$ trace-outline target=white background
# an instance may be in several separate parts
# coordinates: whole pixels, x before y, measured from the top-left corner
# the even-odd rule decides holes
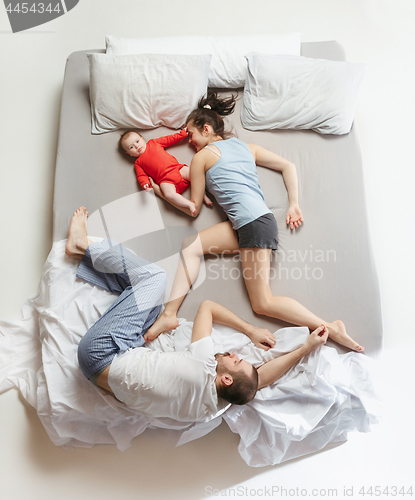
[[[414,382],[412,352],[415,346],[413,321],[414,301],[414,172],[413,147],[415,140],[415,56],[415,3],[411,0],[215,0],[209,2],[153,0],[80,0],[78,6],[59,19],[19,34],[12,34],[4,7],[0,4],[0,130],[1,146],[0,169],[0,220],[1,256],[0,319],[17,320],[21,305],[36,289],[43,264],[52,244],[52,202],[61,91],[66,58],[73,51],[104,47],[104,35],[133,36],[210,35],[303,32],[303,41],[338,40],[346,50],[347,60],[369,64],[360,95],[356,119],[360,134],[371,239],[380,280],[384,322],[384,351],[381,361],[381,384],[385,400],[384,422],[375,432],[366,435],[352,434],[348,443],[316,455],[265,469],[248,468],[237,453],[238,437],[230,432],[225,424],[205,438],[176,449],[158,432],[148,433],[135,439],[132,447],[123,453],[109,446],[67,453],[50,442],[33,409],[20,398],[16,390],[0,395],[0,496],[2,500],[21,499],[108,499],[169,498],[192,499],[205,498],[205,492],[222,489],[220,498],[261,498],[272,491],[264,489],[279,486],[287,489],[286,495],[295,499],[294,489],[299,488],[300,497],[316,488],[321,491],[320,496],[333,497],[328,488],[337,488],[337,498],[343,498],[345,486],[349,497],[366,498],[358,493],[361,486],[415,486],[413,462],[414,437]],[[248,489],[230,491],[238,485]]]

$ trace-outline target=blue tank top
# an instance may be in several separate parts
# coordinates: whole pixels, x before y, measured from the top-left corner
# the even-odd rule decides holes
[[[233,229],[238,229],[261,216],[271,212],[265,203],[264,197],[259,183],[256,164],[247,144],[235,138],[210,143],[217,147],[221,154],[219,159],[206,173],[206,185],[210,193],[214,195],[218,203],[225,212],[231,222]]]

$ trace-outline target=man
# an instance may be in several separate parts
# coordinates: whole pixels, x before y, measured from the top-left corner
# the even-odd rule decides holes
[[[246,334],[257,347],[267,350],[275,345],[275,337],[267,330],[250,325],[224,307],[211,301],[204,301],[199,308],[194,322],[190,347],[187,351],[173,352],[161,352],[148,349],[137,349],[145,344],[145,334],[160,312],[166,284],[165,271],[158,266],[138,257],[127,249],[107,239],[95,244],[88,238],[86,226],[88,213],[84,207],[80,207],[74,214],[71,220],[66,248],[67,255],[81,260],[77,273],[77,277],[118,295],[114,303],[88,331],[79,343],[78,354],[79,364],[85,376],[92,382],[111,393],[130,408],[139,410],[156,418],[167,417],[180,421],[205,421],[215,416],[224,404],[221,399],[234,404],[245,404],[253,398],[257,390],[273,383],[305,355],[326,342],[329,330],[323,325],[313,332],[304,345],[292,352],[263,364],[257,369],[233,353],[215,354],[211,334],[213,322],[229,326]]]

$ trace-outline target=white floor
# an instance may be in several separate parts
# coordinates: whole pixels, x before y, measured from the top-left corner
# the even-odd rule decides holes
[[[52,445],[34,411],[13,390],[0,396],[0,488],[2,500],[39,499],[113,499],[161,498],[200,499],[208,496],[249,498],[321,496],[365,498],[359,492],[361,487],[379,486],[385,499],[387,486],[391,497],[397,488],[415,486],[412,457],[415,441],[413,437],[414,383],[412,352],[415,346],[412,316],[414,307],[414,266],[412,258],[415,252],[413,155],[415,103],[413,92],[415,85],[415,3],[411,0],[213,0],[209,2],[152,0],[81,0],[73,10],[57,20],[19,34],[12,34],[4,6],[0,5],[0,85],[1,113],[0,206],[1,262],[0,319],[17,319],[22,302],[36,290],[43,263],[51,247],[52,200],[61,89],[66,58],[72,51],[104,47],[104,34],[123,36],[204,35],[303,32],[303,41],[338,40],[344,47],[349,61],[367,62],[368,68],[359,101],[356,120],[360,130],[371,237],[379,275],[383,305],[385,336],[380,382],[385,398],[384,422],[374,433],[365,435],[352,434],[347,443],[316,455],[265,469],[253,469],[246,466],[237,453],[238,438],[223,425],[205,438],[176,449],[159,433],[148,433],[136,439],[130,449],[122,453],[108,446],[68,453]]]

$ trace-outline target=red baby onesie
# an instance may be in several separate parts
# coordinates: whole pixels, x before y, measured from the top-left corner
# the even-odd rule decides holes
[[[176,158],[165,151],[165,148],[174,144],[187,137],[187,132],[184,128],[180,133],[149,140],[146,144],[146,149],[142,155],[137,158],[134,165],[138,181],[143,188],[146,183],[150,186],[149,175],[159,186],[161,182],[173,183],[176,187],[176,192],[180,194],[188,187],[189,181],[182,178],[180,174],[180,170],[185,164],[179,164]]]

